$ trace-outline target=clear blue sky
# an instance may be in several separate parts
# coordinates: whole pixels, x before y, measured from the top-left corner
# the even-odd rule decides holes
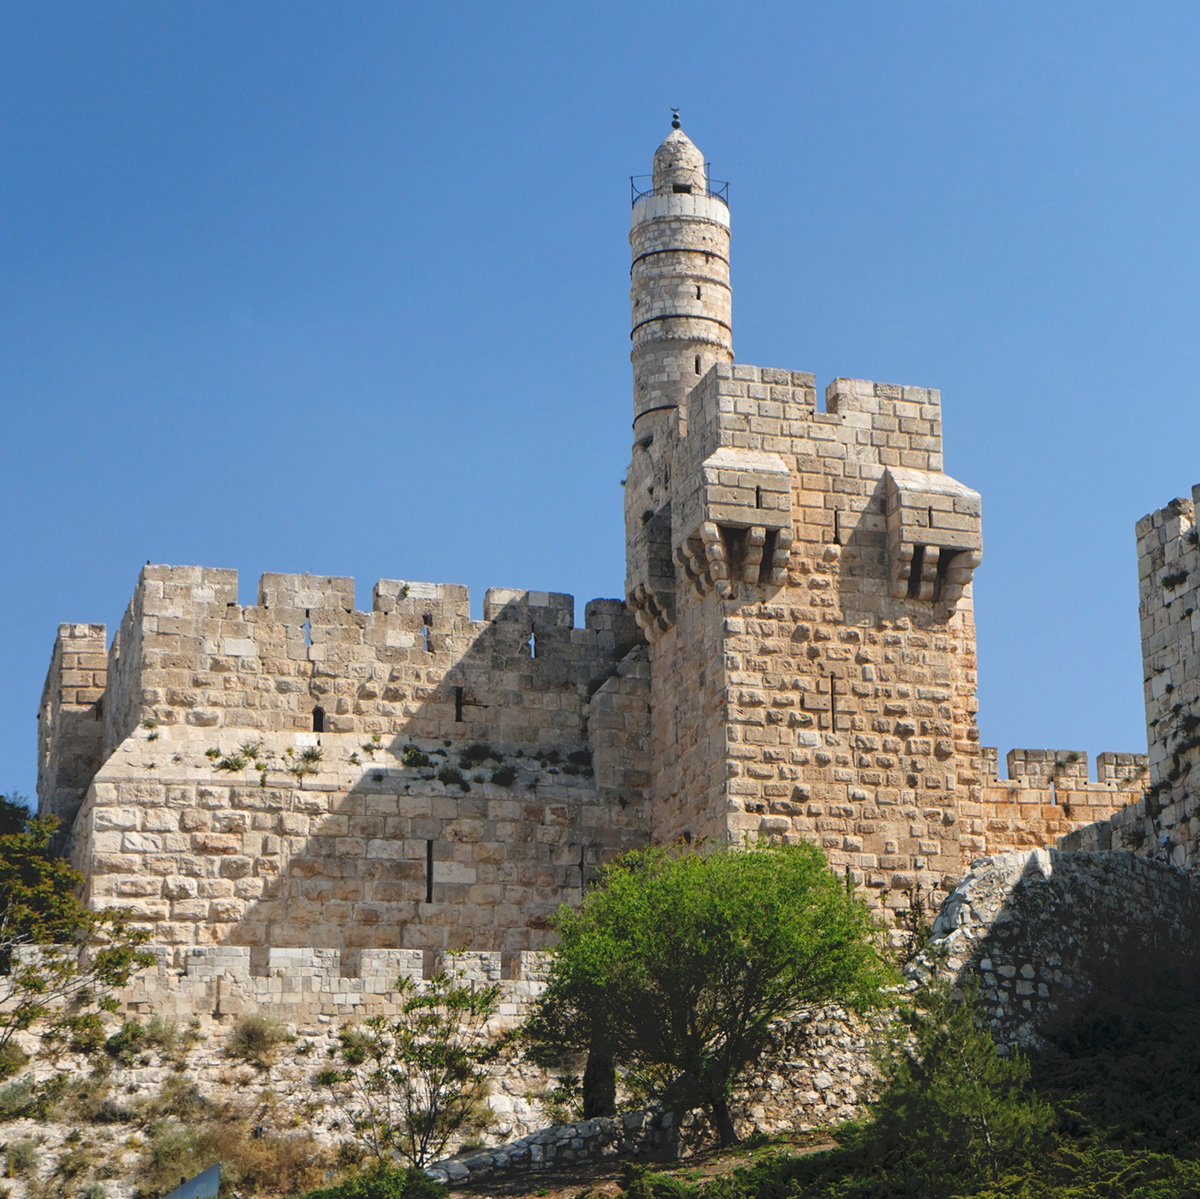
[[[469,583],[477,613],[487,586],[529,586],[606,597],[622,591],[621,488],[629,450],[628,175],[645,171],[675,107],[732,192],[735,350],[741,362],[890,381],[942,388],[948,472],[984,493],[985,556],[977,581],[983,740],[1001,746],[1144,750],[1133,522],[1200,480],[1195,350],[1200,322],[1200,5],[931,0],[759,4],[697,3],[47,3],[12,0],[0,9],[0,401],[3,413],[0,789],[34,792],[36,705],[59,621],[118,621],[144,561],[238,567],[244,603],[264,570],[354,574],[362,607],[377,577]]]

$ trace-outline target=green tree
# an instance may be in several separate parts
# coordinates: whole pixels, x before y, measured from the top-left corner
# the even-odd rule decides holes
[[[500,987],[465,984],[440,973],[420,989],[408,978],[399,979],[400,1005],[396,1015],[372,1017],[360,1025],[344,1028],[330,1052],[339,1064],[318,1074],[317,1083],[328,1088],[361,1142],[380,1165],[390,1165],[395,1154],[415,1167],[423,1167],[441,1154],[454,1134],[463,1129],[485,1127],[493,1114],[486,1104],[487,1082],[484,1067],[498,1055],[502,1043],[486,1029],[499,1004]]]
[[[135,927],[127,909],[90,910],[77,898],[84,879],[67,861],[48,852],[57,821],[19,814],[20,803],[0,796],[0,914],[0,1049],[17,1033],[45,1020],[47,1039],[99,1032],[99,1012],[116,1010],[110,991],[126,984],[135,972],[154,963],[154,956],[139,948],[149,937],[149,931]]]
[[[875,946],[876,934],[868,908],[835,877],[818,847],[803,843],[685,852],[654,848],[627,855],[606,868],[578,911],[561,907],[555,922],[561,941],[554,952],[548,986],[525,1032],[533,1042],[589,1051],[590,1061],[614,1060],[640,1081],[651,1098],[681,1112],[698,1106],[708,1109],[723,1144],[737,1140],[728,1102],[738,1077],[768,1046],[772,1022],[803,1007],[836,1002],[861,1008],[877,1002],[886,973]],[[595,1099],[585,1089],[586,1115],[596,1114]]]

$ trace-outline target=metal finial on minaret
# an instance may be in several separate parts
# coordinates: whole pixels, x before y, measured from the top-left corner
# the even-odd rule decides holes
[[[681,129],[681,124],[679,116],[679,108],[672,108],[672,119],[671,126],[673,130],[677,130]]]

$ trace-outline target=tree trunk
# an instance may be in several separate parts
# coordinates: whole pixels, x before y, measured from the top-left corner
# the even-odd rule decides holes
[[[711,1101],[711,1112],[721,1146],[725,1147],[738,1143],[738,1138],[726,1099],[721,1098]]]
[[[589,1052],[582,1079],[583,1119],[612,1116],[616,1114],[616,1083],[615,1064],[611,1054],[594,1046]]]

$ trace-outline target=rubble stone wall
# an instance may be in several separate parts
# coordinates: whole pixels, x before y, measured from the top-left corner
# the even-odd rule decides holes
[[[946,900],[936,920],[928,963],[942,962],[953,978],[976,973],[999,1038],[1009,1043],[1036,1048],[1044,1030],[1069,1017],[1101,985],[1122,977],[1134,979],[1156,964],[1196,962],[1200,957],[1200,883],[1180,870],[1124,852],[1068,852],[1042,849],[989,856],[979,860]]]

